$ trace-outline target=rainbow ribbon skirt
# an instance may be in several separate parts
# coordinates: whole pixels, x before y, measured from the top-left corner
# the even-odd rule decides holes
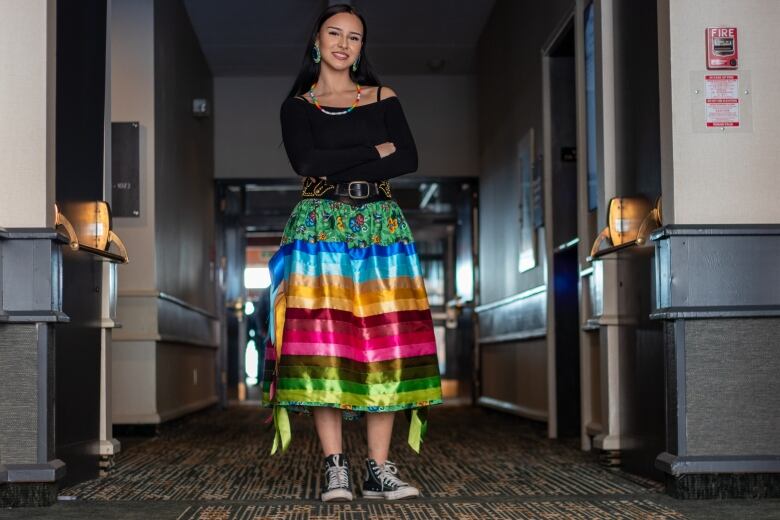
[[[272,278],[270,315],[263,389],[264,404],[273,406],[276,433],[272,453],[289,446],[291,435],[287,410],[304,411],[313,406],[338,407],[353,416],[363,413],[405,410],[410,421],[409,443],[418,453],[427,425],[427,406],[442,403],[440,377],[430,307],[412,234],[400,208],[393,200],[374,202],[356,206],[326,199],[303,199],[296,206],[285,228],[281,245],[269,263]]]

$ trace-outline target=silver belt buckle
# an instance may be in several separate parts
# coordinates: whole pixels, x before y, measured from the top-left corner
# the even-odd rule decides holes
[[[348,185],[348,194],[351,198],[356,199],[364,199],[369,197],[369,191],[370,186],[368,181],[351,181]],[[356,184],[362,184],[366,186],[366,195],[353,195],[352,186]]]

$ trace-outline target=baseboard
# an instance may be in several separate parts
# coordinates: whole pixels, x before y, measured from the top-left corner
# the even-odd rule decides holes
[[[534,420],[545,422],[548,420],[548,415],[546,411],[538,410],[512,403],[484,396],[477,399],[477,404],[497,410],[507,412]]]
[[[212,406],[218,402],[218,397],[215,395],[208,398],[166,411],[160,412],[159,415],[161,422],[165,422]]]
[[[215,395],[208,398],[168,410],[150,414],[130,414],[113,416],[113,425],[157,425],[209,407],[215,405],[218,401],[218,397]]]

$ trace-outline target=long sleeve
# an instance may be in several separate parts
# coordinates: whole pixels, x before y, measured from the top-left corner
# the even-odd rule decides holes
[[[360,180],[375,181],[388,179],[417,171],[418,165],[418,157],[416,145],[411,131],[405,116],[400,102],[396,96],[384,100],[387,105],[385,115],[385,123],[388,134],[388,140],[394,143],[396,148],[395,152],[377,161],[366,162],[343,169],[327,176],[328,180],[334,182],[339,182],[358,179]]]
[[[295,172],[299,175],[307,177],[325,176],[349,168],[381,159],[379,153],[375,147],[369,144],[346,148],[336,149],[316,149],[309,119],[304,111],[312,109],[304,105],[307,101],[288,98],[282,105],[280,116],[283,141],[290,162]]]

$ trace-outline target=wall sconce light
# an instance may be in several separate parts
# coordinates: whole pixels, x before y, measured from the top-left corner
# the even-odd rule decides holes
[[[61,211],[59,205],[55,205],[55,227],[61,228],[67,236],[70,247],[73,251],[81,250],[122,263],[128,263],[127,249],[121,240],[113,231],[112,220],[110,207],[106,201],[90,201],[88,202],[76,202],[66,203],[62,209],[69,215],[70,219]],[[119,254],[109,252],[109,248],[112,243],[119,249]]]

